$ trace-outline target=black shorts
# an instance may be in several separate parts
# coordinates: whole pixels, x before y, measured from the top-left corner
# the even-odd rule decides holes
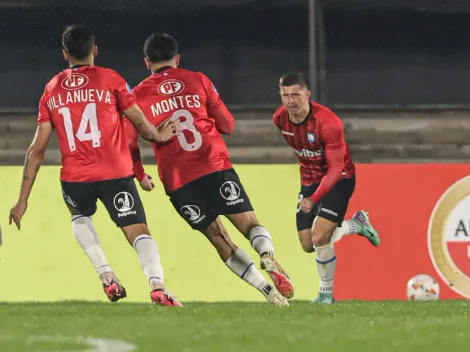
[[[94,215],[97,209],[97,201],[99,198],[106,208],[113,222],[119,227],[142,223],[146,224],[146,217],[141,199],[132,176],[125,178],[114,179],[92,182],[71,182],[61,181],[63,197],[72,215],[79,215],[90,216]]]
[[[352,179],[342,179],[321,199],[319,204],[315,205],[311,213],[306,213],[302,212],[297,204],[297,213],[296,217],[297,229],[299,231],[311,228],[316,215],[336,223],[340,226],[347,211],[348,205],[355,188],[355,178]],[[307,186],[302,186],[299,195],[299,203],[302,198],[309,197],[315,192],[319,185],[317,184]]]
[[[201,231],[205,230],[219,215],[236,214],[247,212],[253,210],[251,203],[237,174],[233,169],[217,172],[204,176],[189,183],[177,189],[169,194],[170,200],[177,211],[193,229]]]

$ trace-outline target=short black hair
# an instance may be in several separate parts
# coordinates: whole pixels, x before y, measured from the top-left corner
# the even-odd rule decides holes
[[[306,87],[309,91],[310,87],[307,76],[306,75],[300,72],[290,72],[292,73],[287,73],[283,75],[280,79],[279,84],[281,86],[286,86],[299,85],[302,89],[302,87]]]
[[[92,51],[95,44],[95,35],[87,26],[83,25],[69,25],[65,27],[62,37],[62,45],[64,50],[69,53],[69,55],[78,60],[82,60],[88,57]]]
[[[152,33],[145,42],[143,50],[145,55],[150,62],[154,63],[168,61],[174,58],[178,53],[178,44],[176,40],[170,35],[165,33]]]

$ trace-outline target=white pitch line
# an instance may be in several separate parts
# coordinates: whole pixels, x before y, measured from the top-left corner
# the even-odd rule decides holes
[[[29,336],[26,341],[26,346],[32,346],[41,342],[58,343],[72,343],[84,345],[84,349],[66,350],[56,350],[53,352],[133,352],[138,350],[137,346],[131,343],[125,341],[112,339],[108,339],[85,337],[81,337],[45,336]]]

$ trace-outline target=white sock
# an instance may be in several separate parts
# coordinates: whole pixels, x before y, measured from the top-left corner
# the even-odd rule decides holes
[[[100,275],[106,272],[112,272],[111,266],[109,266],[92,221],[91,217],[77,215],[72,217],[72,230],[76,239],[94,266],[97,273]]]
[[[134,242],[133,246],[137,253],[141,267],[142,267],[143,271],[147,278],[152,289],[154,289],[154,287],[163,288],[164,278],[164,274],[163,269],[160,262],[160,256],[158,246],[151,236],[144,234],[137,237]]]
[[[338,241],[344,236],[357,233],[357,225],[351,220],[347,220],[342,222],[341,227],[337,227],[333,233],[331,240],[330,239],[330,244],[332,244]]]
[[[253,261],[251,259],[242,249],[238,248],[232,256],[227,260],[226,264],[229,269],[238,276],[245,281],[260,291],[266,296],[270,292],[272,287],[268,283],[254,265]]]
[[[333,282],[336,265],[336,258],[335,253],[331,245],[329,243],[328,245],[317,247],[315,247],[318,272],[320,279],[320,292],[333,292]]]
[[[252,248],[261,256],[265,254],[274,255],[274,247],[272,239],[270,234],[267,229],[261,226],[256,226],[250,230],[248,238],[250,241]]]

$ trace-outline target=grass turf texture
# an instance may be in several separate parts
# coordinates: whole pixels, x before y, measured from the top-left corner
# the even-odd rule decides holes
[[[179,309],[158,307],[148,304],[116,303],[86,303],[73,301],[58,303],[21,303],[0,305],[0,350],[4,352],[41,351],[95,351],[99,352],[154,351],[160,350],[165,351],[203,352],[214,351],[234,352],[245,351],[344,351],[380,352],[391,351],[466,351],[470,343],[469,324],[469,302],[453,301],[424,303],[414,302],[356,302],[338,303],[332,306],[319,306],[300,301],[293,301],[290,307],[277,308],[264,303],[187,303],[186,307]],[[75,342],[77,337],[121,340],[112,349],[102,340],[101,347],[93,347],[89,344]]]

